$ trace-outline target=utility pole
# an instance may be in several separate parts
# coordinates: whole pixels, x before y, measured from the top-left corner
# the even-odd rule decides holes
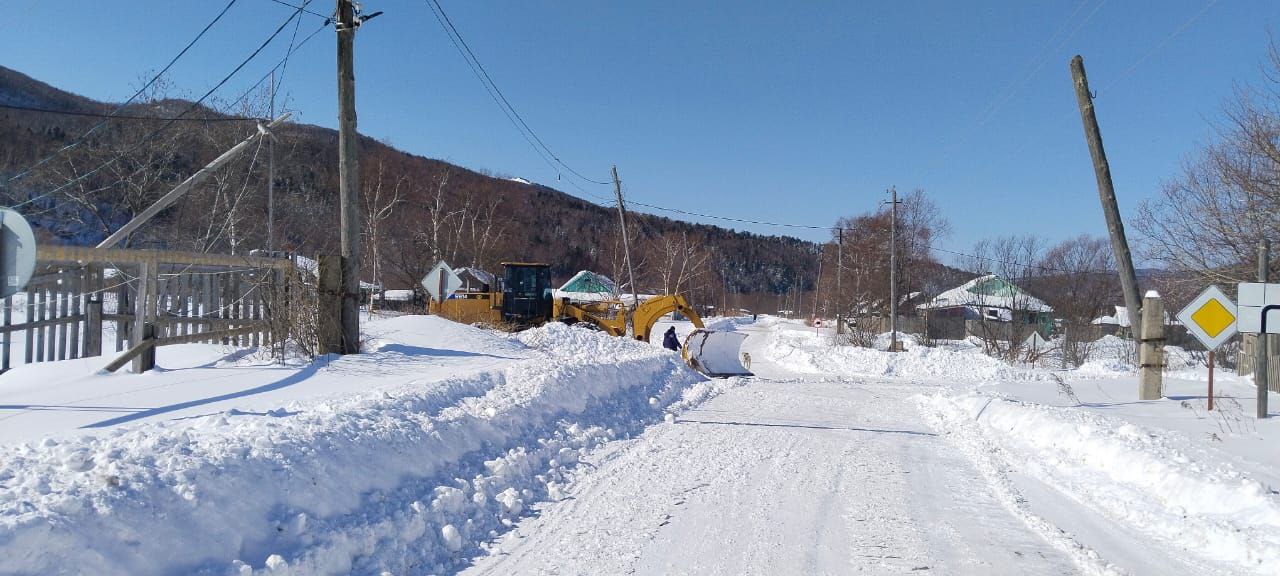
[[[812,311],[812,317],[816,320],[819,306],[820,296],[822,269],[823,265],[822,256],[820,250],[819,267],[818,265],[817,279],[815,283],[815,293],[813,297]]]
[[[1255,355],[1254,377],[1256,388],[1256,396],[1257,418],[1264,419],[1269,416],[1268,407],[1269,375],[1269,335],[1261,332],[1257,337],[1257,349]],[[1270,240],[1262,239],[1258,246],[1257,281],[1266,284],[1269,280],[1269,264]]]
[[[269,253],[275,249],[274,236],[274,136],[267,138],[268,158],[267,217],[267,249]],[[275,118],[275,109],[274,105],[276,88],[275,83],[275,73],[273,69],[271,76],[269,94],[269,117]]]
[[[843,237],[844,227],[838,228],[838,255],[836,280],[837,284],[836,293],[836,335],[843,334],[843,298],[842,285],[843,267],[842,263],[843,249]]]
[[[897,319],[898,300],[897,295],[897,265],[896,232],[897,207],[900,202],[897,197],[896,187],[891,186],[890,192],[891,196],[891,227],[890,250],[890,314],[891,342],[889,351],[896,352],[901,350],[897,335],[898,328]]]
[[[337,63],[339,134],[340,235],[341,275],[342,280],[341,325],[341,342],[339,354],[359,353],[359,317],[360,287],[359,276],[361,260],[360,239],[361,226],[358,195],[359,191],[358,140],[355,97],[353,51],[354,37],[358,24],[352,0],[337,0]]]
[[[1093,105],[1093,98],[1089,90],[1082,57],[1077,55],[1069,62],[1085,134],[1094,167],[1100,199],[1107,223],[1114,255],[1118,264],[1123,292],[1134,340],[1141,341],[1141,301],[1139,297],[1136,274],[1118,207],[1114,189]]]
[[[620,180],[617,173],[616,165],[611,165],[611,171],[615,187],[615,192],[624,248],[624,256],[633,296],[633,301],[628,314],[628,321],[633,337],[638,337],[635,333],[633,312],[638,304],[638,295],[629,247],[629,234],[627,226],[625,209]]]

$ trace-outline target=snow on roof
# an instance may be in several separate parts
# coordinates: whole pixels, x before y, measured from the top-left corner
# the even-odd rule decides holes
[[[936,309],[968,306],[1039,312],[1052,312],[1052,308],[1046,304],[1005,279],[993,274],[990,274],[973,279],[958,287],[945,291],[927,303],[916,306],[922,309]]]
[[[615,295],[618,291],[617,285],[609,277],[587,270],[581,270],[560,287],[558,291],[573,293],[602,294]]]
[[[1097,325],[1116,325],[1120,327],[1130,327],[1131,323],[1126,306],[1112,306],[1115,310],[1114,315],[1097,317],[1091,323]],[[1175,321],[1171,321],[1168,311],[1163,312],[1163,319],[1165,324],[1180,324]]]
[[[526,179],[518,177],[513,177],[507,179],[507,180],[523,184],[532,184],[532,182]]]
[[[496,286],[495,281],[496,278],[494,274],[488,272],[477,268],[466,267],[461,267],[453,271],[460,277],[467,273],[483,284],[488,284],[492,287]]]
[[[299,255],[294,253],[293,258],[294,264],[297,269],[308,273],[313,276],[318,275],[318,262],[314,259]],[[359,286],[364,290],[380,290],[382,287],[377,284],[361,281]]]
[[[398,289],[396,290],[387,290],[383,292],[383,299],[389,301],[412,301],[414,297],[414,290],[408,289]]]

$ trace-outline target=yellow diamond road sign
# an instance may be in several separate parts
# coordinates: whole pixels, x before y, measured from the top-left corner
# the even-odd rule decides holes
[[[1178,313],[1177,318],[1187,329],[1192,334],[1203,343],[1208,350],[1214,350],[1237,332],[1237,307],[1217,286],[1211,286]]]

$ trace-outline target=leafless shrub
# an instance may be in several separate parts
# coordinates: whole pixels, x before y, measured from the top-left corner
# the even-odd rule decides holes
[[[1059,395],[1065,397],[1077,406],[1081,405],[1081,402],[1071,385],[1060,375],[1056,373],[1050,373],[1050,377],[1055,381]]]

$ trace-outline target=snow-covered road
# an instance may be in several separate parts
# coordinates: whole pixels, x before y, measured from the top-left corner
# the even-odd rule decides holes
[[[968,574],[1075,574],[1075,563],[1003,505],[969,461],[921,421],[918,409],[908,399],[921,387],[899,380],[799,376],[770,363],[757,347],[767,339],[759,336],[749,348],[757,376],[667,423],[652,426],[636,440],[614,443],[588,461],[597,468],[570,485],[567,499],[547,506],[502,538],[466,574],[790,574],[901,573]]]

